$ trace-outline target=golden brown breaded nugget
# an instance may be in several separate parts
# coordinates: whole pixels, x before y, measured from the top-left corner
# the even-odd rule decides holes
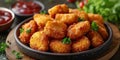
[[[108,37],[108,33],[104,25],[104,22],[103,24],[95,21],[97,24],[99,28],[98,31],[99,33],[103,38],[105,41]]]
[[[88,18],[90,19],[88,19],[90,22],[95,21],[95,22],[103,24],[104,23],[103,19],[101,15],[97,14],[88,13]]]
[[[52,40],[50,43],[50,49],[52,52],[59,53],[69,53],[71,50],[71,44],[63,44],[61,40]]]
[[[98,31],[99,33],[103,38],[105,41],[108,37],[108,33],[104,25],[99,25],[98,23],[99,28]]]
[[[48,21],[53,21],[53,17],[52,19],[49,15],[39,14],[35,14],[33,17],[38,26],[40,30],[42,30],[47,22]]]
[[[69,9],[69,13],[71,13],[75,14],[81,18],[85,20],[88,20],[88,17],[87,13],[83,11],[79,11],[78,9]]]
[[[79,52],[83,51],[88,50],[90,46],[90,42],[88,38],[85,36],[83,36],[77,39],[77,40],[73,42],[72,47],[72,52]]]
[[[78,21],[78,16],[74,14],[56,14],[55,18],[57,21],[62,22],[68,25],[75,23]]]
[[[89,21],[81,21],[83,22],[79,22],[76,24],[69,26],[68,30],[67,35],[69,38],[74,39],[78,38],[86,34],[90,29],[90,25]]]
[[[43,51],[48,51],[49,47],[49,42],[48,38],[44,33],[44,31],[39,31],[37,32],[36,32],[31,36],[30,41],[30,47],[36,50]]]
[[[37,31],[37,25],[35,21],[33,20],[28,21],[30,22],[23,24],[25,25],[22,25],[23,32],[19,34],[21,35],[19,37],[21,41],[21,42],[25,43],[29,43],[29,40],[32,34]]]
[[[69,11],[69,9],[67,5],[65,4],[60,4],[58,5],[57,5],[49,9],[48,12],[52,18],[54,18],[56,14],[61,13],[68,13]]]
[[[103,39],[99,33],[95,31],[91,30],[92,31],[89,31],[87,35],[90,40],[93,47],[97,47],[103,44],[104,43]]]
[[[65,37],[67,28],[67,25],[61,22],[53,21],[48,21],[45,26],[44,30],[46,35],[52,38],[56,38],[59,39]]]

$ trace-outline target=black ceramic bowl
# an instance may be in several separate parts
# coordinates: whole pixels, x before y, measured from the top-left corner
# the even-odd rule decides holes
[[[109,34],[109,36],[107,40],[100,46],[92,49],[81,52],[73,53],[63,53],[65,54],[61,53],[63,54],[58,53],[46,52],[35,50],[24,44],[20,41],[18,37],[20,32],[19,31],[19,27],[20,29],[21,25],[27,22],[33,18],[28,18],[30,19],[27,19],[18,25],[15,30],[14,35],[17,45],[22,52],[27,55],[36,59],[45,60],[87,60],[94,59],[99,56],[106,52],[109,48],[110,45],[112,41],[112,31],[109,25],[107,24],[109,23],[105,23],[105,27],[106,27]]]
[[[17,20],[20,20],[20,22],[26,19],[27,18],[28,18],[34,15],[34,13],[30,14],[22,14],[18,13],[12,9],[12,8],[16,2],[15,2],[11,5],[10,9],[14,12],[15,16],[19,19]],[[43,3],[39,1],[33,0],[33,2],[39,5],[40,7],[41,5],[41,10],[40,11],[44,10],[45,7]],[[34,7],[34,6],[33,5],[33,7]]]

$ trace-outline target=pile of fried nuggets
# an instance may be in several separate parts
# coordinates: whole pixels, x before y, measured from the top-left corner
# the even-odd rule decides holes
[[[90,49],[90,47],[92,47],[94,48],[99,46],[103,44],[106,39],[107,41],[108,35],[107,31],[104,25],[103,18],[102,19],[101,15],[89,13],[88,14],[83,11],[79,11],[78,9],[71,9],[65,4],[60,4],[53,7],[48,10],[48,14],[36,14],[33,16],[33,20],[31,20],[28,22],[22,25],[21,28],[25,29],[24,30],[19,36],[21,42],[25,44],[29,44],[30,47],[37,50],[42,51],[50,51],[56,53],[64,53],[79,52],[84,51]],[[94,22],[92,21],[96,22],[99,28],[98,31],[95,31],[91,29],[91,22]],[[64,38],[66,37],[70,38],[71,42],[72,43],[66,44],[62,43],[63,38]],[[85,20],[83,21],[79,21],[78,18],[81,18]],[[30,29],[30,32],[28,33],[27,34],[26,30]]]

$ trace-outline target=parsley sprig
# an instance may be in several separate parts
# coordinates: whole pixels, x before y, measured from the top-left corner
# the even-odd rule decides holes
[[[18,29],[20,30],[20,34],[21,33],[25,30],[22,28]]]
[[[67,37],[65,37],[62,41],[63,44],[70,44],[71,43],[71,39]]]
[[[41,14],[45,14],[48,13],[44,10],[43,10],[39,13]]]
[[[26,32],[28,35],[31,31],[31,28],[30,28],[26,30]]]
[[[25,31],[28,35],[31,31],[31,28],[29,28]],[[24,29],[22,28],[18,29],[20,30],[20,33],[24,32]]]
[[[0,45],[0,53],[5,53],[5,49],[9,46],[4,42],[1,42]]]
[[[79,21],[84,21],[84,18],[80,18],[79,16],[78,21],[81,22]]]
[[[18,52],[14,50],[13,49],[12,54],[14,54],[17,60],[18,59],[22,59],[24,57],[19,53],[21,52]]]
[[[96,22],[93,21],[91,24],[91,29],[95,31],[98,31],[99,28]]]

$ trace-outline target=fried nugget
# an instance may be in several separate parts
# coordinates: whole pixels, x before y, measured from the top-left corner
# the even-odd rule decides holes
[[[48,21],[53,21],[53,17],[52,19],[49,15],[39,14],[35,14],[33,17],[39,28],[39,30],[42,30],[47,22]]]
[[[61,22],[53,21],[48,21],[45,26],[44,30],[46,35],[52,38],[60,39],[61,38],[65,37],[67,29],[67,25]]]
[[[56,14],[61,13],[68,13],[69,11],[69,9],[67,5],[65,4],[60,4],[58,5],[57,5],[49,9],[48,12],[52,18],[54,18]]]
[[[48,38],[44,33],[44,31],[39,31],[37,32],[36,32],[31,36],[30,41],[30,47],[36,50],[43,51],[48,51],[49,47],[49,42]]]
[[[62,22],[68,25],[70,25],[74,23],[78,22],[78,16],[74,14],[56,14],[55,19],[56,20],[60,22]]]
[[[88,14],[89,18],[90,23],[91,22],[95,21],[93,22],[96,22],[99,28],[98,31],[100,34],[104,39],[105,41],[108,37],[108,33],[104,25],[104,22],[102,16],[98,14],[94,14],[90,13]]]
[[[83,21],[81,22],[77,22],[79,23],[69,26],[69,27],[67,31],[68,31],[67,34],[68,37],[72,39],[75,39],[80,37],[86,34],[90,29],[90,23],[87,21]]]
[[[104,23],[103,19],[101,15],[97,14],[88,13],[88,18],[90,19],[87,19],[91,22],[94,21],[101,24],[105,24]]]
[[[69,9],[69,13],[71,13],[75,14],[81,18],[85,20],[88,20],[88,17],[87,13],[83,11],[79,11],[78,9]]]
[[[89,32],[87,35],[90,40],[93,47],[97,47],[103,44],[104,43],[103,39],[99,33],[95,31],[92,30],[90,31]]]
[[[104,24],[96,22],[98,26],[99,27],[98,32],[103,38],[105,41],[108,37],[108,33],[106,29]]]
[[[55,53],[69,53],[71,50],[71,44],[63,44],[61,40],[52,40],[50,43],[50,50]]]
[[[105,41],[108,37],[108,33],[104,25],[102,25],[98,24],[98,28],[99,27],[98,31]]]
[[[29,22],[24,24],[24,26],[23,24],[21,29],[24,31],[21,32],[19,37],[21,41],[22,42],[26,44],[29,43],[29,40],[32,34],[37,31],[37,25],[35,21],[34,20],[30,20]]]
[[[88,38],[85,36],[83,36],[77,39],[77,40],[72,43],[72,52],[79,52],[83,51],[88,50],[90,46],[90,42]]]

